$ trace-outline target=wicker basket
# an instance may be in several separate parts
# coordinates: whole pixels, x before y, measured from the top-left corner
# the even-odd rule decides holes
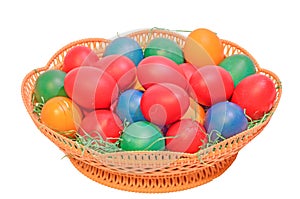
[[[222,174],[234,161],[238,153],[241,149],[261,132],[271,119],[272,114],[262,123],[233,137],[225,140],[215,145],[205,149],[196,154],[191,154],[161,151],[120,152],[104,154],[100,154],[92,150],[84,148],[83,146],[55,132],[39,122],[38,117],[33,113],[32,96],[35,82],[41,72],[52,69],[61,69],[63,60],[68,50],[77,45],[84,45],[89,47],[95,51],[100,58],[104,49],[109,44],[110,40],[98,38],[93,38],[76,41],[67,45],[58,51],[49,61],[45,67],[35,69],[25,76],[22,85],[22,97],[26,108],[33,121],[39,130],[68,156],[74,166],[83,174],[89,178],[97,182],[107,186],[122,190],[138,192],[148,192],[155,193],[179,191],[202,185],[214,179]],[[226,56],[234,54],[246,54],[254,61],[257,72],[265,75],[271,79],[276,85],[277,94],[275,103],[271,111],[273,114],[278,105],[282,92],[279,78],[273,73],[260,67],[256,61],[247,51],[236,44],[226,40],[222,40],[224,47],[224,52]],[[185,41],[185,37],[177,33],[165,30],[149,29],[131,33],[126,35],[138,41],[143,48],[152,38],[161,37],[169,38],[177,42],[182,48]]]

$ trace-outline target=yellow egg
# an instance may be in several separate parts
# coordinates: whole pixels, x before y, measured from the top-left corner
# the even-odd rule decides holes
[[[191,98],[190,99],[190,105],[187,111],[181,119],[191,119],[197,121],[202,125],[204,124],[205,115],[205,111],[202,106],[197,103],[196,101]]]
[[[136,81],[136,83],[134,87],[134,89],[138,90],[145,91],[145,90],[142,85],[141,85],[139,81]]]

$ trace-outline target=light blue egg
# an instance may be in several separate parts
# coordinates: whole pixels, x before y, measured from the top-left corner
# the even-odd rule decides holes
[[[119,37],[111,41],[111,42],[105,49],[104,54],[103,52],[103,57],[115,54],[124,55],[131,59],[135,64],[137,66],[139,63],[144,57],[143,51],[140,45],[134,39],[127,37]]]

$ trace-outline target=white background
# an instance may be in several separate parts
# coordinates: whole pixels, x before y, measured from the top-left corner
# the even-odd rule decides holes
[[[221,1],[197,1],[193,0],[171,1],[154,0],[148,1],[118,1],[114,0],[98,1],[35,1],[30,0],[22,1],[9,0],[0,2],[0,36],[1,76],[0,80],[1,92],[1,114],[0,149],[1,153],[0,166],[0,188],[1,198],[109,198],[189,198],[295,198],[299,198],[299,180],[300,176],[299,153],[299,110],[299,80],[299,35],[299,10],[296,5],[296,1],[287,0],[283,1],[235,1],[231,0]],[[39,131],[34,125],[26,111],[21,98],[21,82],[27,73],[31,70],[45,65],[50,57],[59,49],[70,42],[83,38],[94,37],[112,38],[120,33],[142,28],[151,28],[158,27],[173,29],[191,30],[202,27],[208,28],[218,33],[219,37],[233,41],[248,50],[257,60],[261,66],[275,72],[280,78],[283,84],[283,95],[278,108],[269,124],[259,136],[241,150],[236,160],[230,168],[221,176],[209,183],[189,190],[174,193],[154,195],[131,193],[110,188],[94,182],[84,176],[73,167],[67,158],[61,159],[64,154],[43,135]]]

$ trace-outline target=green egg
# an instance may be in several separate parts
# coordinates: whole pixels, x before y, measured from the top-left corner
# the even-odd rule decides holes
[[[246,77],[255,73],[256,71],[254,63],[247,55],[241,54],[234,54],[236,55],[232,55],[225,58],[225,59],[218,65],[222,67],[230,73],[234,82],[234,86],[236,87],[239,82]]]
[[[165,146],[165,141],[161,132],[159,128],[155,125],[149,122],[145,121],[139,121],[129,125],[124,131],[121,136],[120,146],[122,150],[127,151],[147,151],[164,150]]]
[[[144,57],[155,56],[163,56],[168,58],[172,60],[178,64],[180,64],[184,62],[184,58],[182,49],[179,46],[176,42],[170,39],[166,38],[156,38],[152,40],[151,40],[146,47],[144,53]]]
[[[35,84],[34,94],[37,101],[37,102],[41,102],[45,103],[46,102],[50,99],[57,96],[62,96],[67,97],[67,95],[64,88],[64,79],[66,75],[67,74],[63,71],[59,70],[48,70],[40,75],[37,80]]]

